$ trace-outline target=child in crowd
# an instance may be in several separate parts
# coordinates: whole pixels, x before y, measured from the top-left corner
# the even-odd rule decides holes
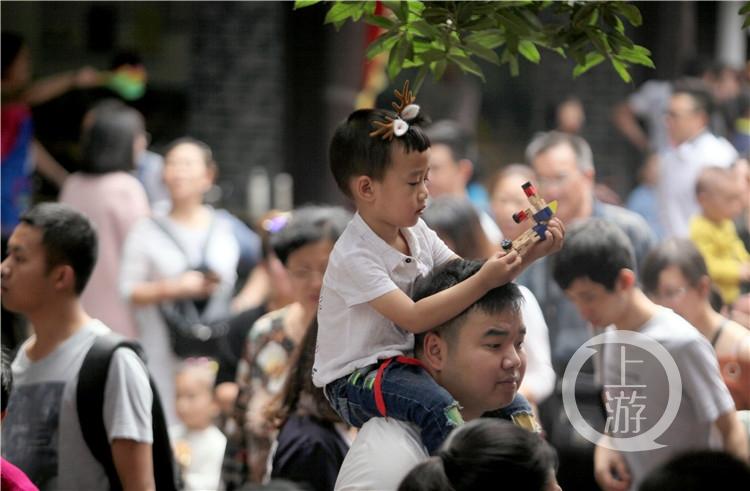
[[[332,251],[322,286],[318,313],[319,329],[313,375],[314,385],[324,388],[326,396],[344,421],[358,427],[373,416],[389,416],[417,424],[428,452],[434,453],[453,428],[463,423],[459,403],[420,367],[418,361],[403,356],[414,349],[414,334],[426,331],[456,316],[491,289],[509,282],[530,262],[561,247],[564,231],[558,219],[551,220],[545,241],[538,243],[522,258],[517,252],[499,253],[489,258],[477,274],[447,290],[415,302],[409,297],[414,281],[437,266],[457,257],[420,218],[427,205],[427,184],[430,141],[419,126],[419,109],[406,83],[403,93],[395,92],[401,103],[394,106],[397,112],[369,109],[355,111],[337,128],[330,147],[330,162],[333,175],[339,187],[355,204],[357,212]]]
[[[697,200],[701,208],[701,214],[693,217],[690,223],[690,237],[703,256],[707,264],[709,275],[721,292],[722,298],[727,305],[733,304],[740,295],[741,284],[750,282],[750,254],[745,248],[736,231],[733,219],[741,213],[742,201],[739,187],[730,170],[718,167],[706,167],[699,175],[696,187]]]
[[[218,489],[222,463],[226,445],[226,438],[213,422],[220,412],[213,395],[214,379],[218,368],[216,362],[206,358],[186,359],[176,377],[176,410],[181,423],[170,428],[170,433],[176,459],[182,471],[185,491],[195,491]]]
[[[724,449],[741,459],[748,459],[748,443],[730,394],[721,377],[715,353],[707,339],[677,314],[650,301],[636,284],[634,251],[626,235],[614,225],[599,219],[592,219],[572,227],[562,251],[557,255],[553,271],[554,278],[585,319],[598,329],[614,326],[615,330],[607,330],[603,344],[603,378],[608,411],[608,423],[595,451],[595,473],[598,483],[606,490],[635,490],[647,473],[680,452],[689,449],[710,448],[712,439],[711,434],[714,424],[721,434]],[[664,361],[627,345],[623,338],[633,333],[644,335],[638,339],[651,340],[667,351],[679,371],[681,382],[678,408],[671,423],[658,435],[654,435],[660,446],[653,449],[620,452],[622,440],[644,435],[657,425],[669,407],[668,395],[672,391],[665,374]],[[617,421],[623,397],[629,400],[622,408],[631,409],[644,424],[634,423],[632,431],[626,424],[618,425]]]

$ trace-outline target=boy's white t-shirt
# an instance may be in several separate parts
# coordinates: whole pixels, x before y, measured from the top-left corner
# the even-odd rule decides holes
[[[412,227],[401,229],[412,255],[403,254],[386,243],[356,213],[336,243],[331,253],[321,289],[318,316],[319,328],[313,372],[313,381],[316,386],[321,387],[359,368],[375,363],[380,360],[413,350],[414,338],[412,334],[395,326],[393,322],[378,313],[368,302],[398,288],[410,296],[415,281],[418,277],[427,275],[432,269],[457,257],[421,219]]]
[[[656,314],[642,326],[639,332],[652,338],[667,350],[678,367],[682,383],[681,404],[674,420],[669,427],[655,442],[666,446],[655,450],[623,453],[633,481],[630,489],[636,489],[648,473],[677,454],[689,450],[715,447],[712,435],[713,422],[721,415],[734,408],[733,400],[721,377],[715,353],[709,342],[689,323],[669,309],[660,307]],[[645,406],[639,416],[644,417],[641,432],[632,432],[632,435],[641,434],[654,425],[662,416],[667,405],[669,390],[664,368],[655,358],[648,356],[639,356],[637,349],[632,350],[628,348],[626,352],[626,360],[635,359],[638,363],[627,363],[625,382],[629,385],[644,385],[637,389],[638,402]],[[621,345],[616,343],[604,345],[604,384],[614,386],[621,385]],[[616,401],[609,401],[610,409],[616,410]],[[610,393],[610,398],[619,391],[614,387]],[[615,446],[618,438],[613,438]]]

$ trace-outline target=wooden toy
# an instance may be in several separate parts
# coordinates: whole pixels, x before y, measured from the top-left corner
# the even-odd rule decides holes
[[[505,251],[516,250],[519,254],[523,255],[528,248],[536,242],[545,240],[545,234],[549,220],[553,217],[557,209],[557,200],[547,204],[544,199],[537,195],[536,189],[530,182],[526,182],[522,187],[531,207],[513,214],[512,218],[516,223],[520,223],[530,218],[534,220],[534,225],[514,240],[512,241],[506,239],[502,241],[501,246]]]

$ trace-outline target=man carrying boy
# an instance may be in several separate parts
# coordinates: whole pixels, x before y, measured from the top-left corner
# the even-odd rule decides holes
[[[724,449],[742,459],[748,459],[747,442],[729,393],[720,375],[715,355],[708,341],[694,328],[672,311],[652,303],[636,284],[635,263],[632,246],[623,232],[614,225],[597,218],[574,226],[568,234],[566,245],[556,258],[553,274],[556,281],[584,317],[598,329],[613,325],[616,331],[608,331],[603,354],[603,378],[605,387],[638,387],[638,394],[630,398],[642,424],[639,430],[636,424],[626,436],[630,437],[643,434],[657,422],[665,412],[670,387],[660,360],[626,349],[617,338],[617,331],[635,332],[652,339],[667,351],[679,370],[682,385],[681,402],[672,423],[656,440],[662,447],[654,450],[624,451],[613,450],[609,447],[620,448],[622,432],[615,420],[597,446],[595,453],[595,473],[598,483],[607,491],[635,489],[647,473],[681,451],[709,447],[711,427],[715,424],[721,433]],[[608,412],[617,411],[615,400],[618,390],[605,389]]]
[[[457,316],[491,289],[510,282],[526,264],[561,247],[564,232],[560,221],[553,218],[549,223],[546,240],[533,246],[523,259],[516,252],[500,253],[488,259],[476,274],[450,288],[414,302],[409,296],[415,279],[457,257],[419,217],[426,207],[428,195],[427,185],[430,141],[419,127],[419,110],[407,85],[398,96],[401,102],[395,113],[379,110],[358,110],[336,129],[330,148],[331,169],[339,187],[356,205],[357,213],[334,246],[323,281],[318,316],[319,328],[313,377],[316,386],[325,388],[326,396],[341,417],[353,426],[360,426],[372,416],[389,416],[418,424],[427,450],[434,453],[455,426],[462,423],[458,402],[432,379],[412,358],[404,357],[414,349],[414,334],[425,332]]]
[[[9,240],[9,255],[2,263],[2,301],[4,308],[28,317],[35,334],[21,346],[12,365],[15,387],[9,401],[8,417],[2,424],[3,456],[23,470],[40,489],[90,490],[109,489],[108,475],[85,443],[78,418],[76,392],[80,367],[96,337],[110,331],[100,321],[90,318],[81,306],[79,298],[93,269],[97,254],[96,234],[89,220],[68,206],[51,203],[39,204],[24,215]],[[131,349],[117,349],[112,357],[105,389],[103,416],[114,464],[124,490],[151,490],[155,488],[152,458],[152,394],[146,369],[139,357]]]
[[[524,376],[526,365],[526,354],[524,346],[525,327],[521,315],[522,294],[515,284],[509,283],[490,290],[463,312],[432,330],[416,336],[415,355],[428,374],[461,404],[460,412],[464,420],[471,420],[503,408],[504,416],[533,431],[534,421],[513,413],[512,402]],[[396,489],[402,478],[416,465],[428,457],[428,452],[421,442],[418,427],[390,418],[373,418],[363,426],[348,453],[339,473],[336,489],[343,491],[371,489],[384,490]],[[417,282],[413,299],[417,301],[448,289],[477,274],[482,262],[457,259],[435,269],[429,276]]]

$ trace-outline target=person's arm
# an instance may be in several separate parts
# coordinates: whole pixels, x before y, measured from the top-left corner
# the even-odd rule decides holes
[[[36,169],[41,175],[55,184],[60,189],[70,173],[56,161],[53,156],[48,153],[38,140],[34,138],[32,142],[33,161]]]
[[[271,289],[270,278],[265,265],[265,262],[261,262],[254,267],[241,290],[233,299],[231,305],[232,312],[241,312],[262,305],[268,297]]]
[[[505,254],[498,254],[487,260],[476,274],[456,285],[438,293],[415,302],[398,288],[368,302],[373,308],[396,325],[412,333],[424,332],[453,318],[467,308],[491,289],[511,281],[516,275],[521,266],[521,258],[515,250]]]
[[[132,440],[122,439],[114,439],[111,446],[113,458],[116,470],[121,482],[123,491],[148,491],[155,490],[154,472],[152,460],[152,448],[151,444],[138,442]]]
[[[198,271],[193,270],[182,273],[179,277],[144,282],[134,285],[129,298],[133,305],[149,305],[182,298],[208,298],[220,283],[217,279]]]
[[[84,67],[78,70],[56,74],[32,83],[22,94],[22,100],[30,106],[40,105],[65,93],[75,88],[87,88],[96,86],[101,84],[101,76],[98,71],[90,67]]]
[[[649,150],[649,142],[648,137],[639,123],[635,114],[627,102],[623,102],[616,105],[612,114],[612,121],[616,128],[638,149],[645,153]]]
[[[748,438],[744,428],[739,419],[736,411],[733,409],[724,413],[718,417],[715,423],[723,437],[724,450],[741,460],[747,462],[750,460],[750,451],[748,447]]]
[[[603,446],[604,440],[610,437],[604,436],[595,447],[594,458],[594,472],[596,481],[604,491],[627,491],[631,483],[631,479],[628,466],[622,454],[615,450]]]

